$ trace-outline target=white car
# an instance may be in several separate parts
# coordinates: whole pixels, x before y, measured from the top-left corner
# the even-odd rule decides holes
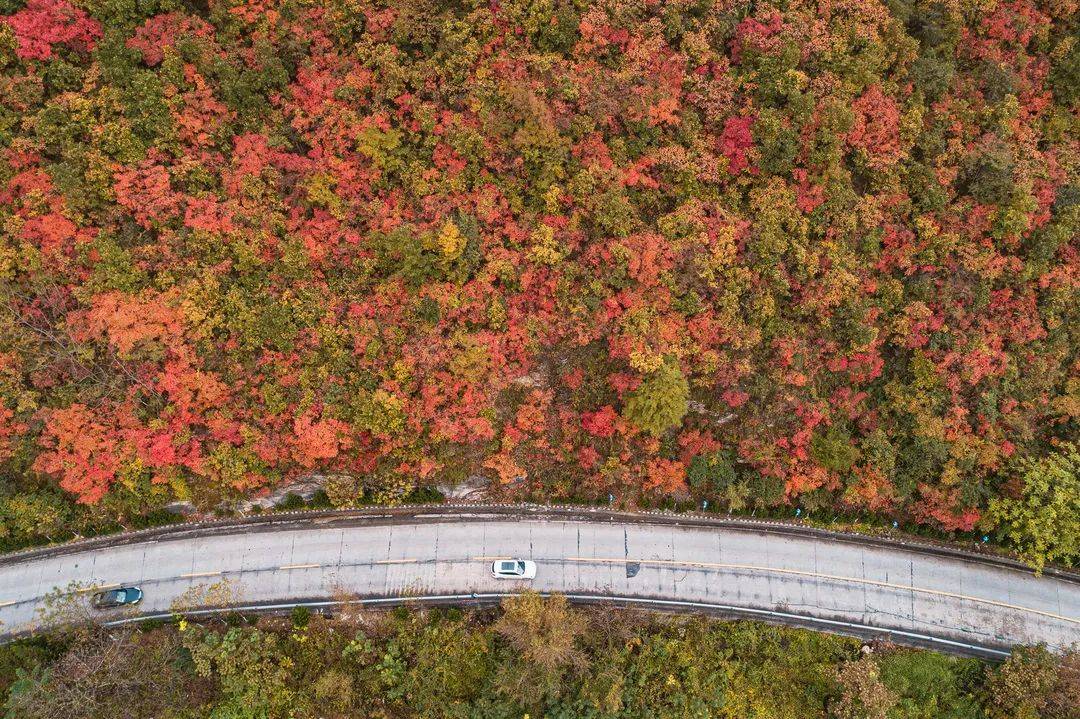
[[[507,560],[498,560],[494,562],[491,567],[491,572],[495,578],[508,579],[531,579],[535,578],[537,569],[535,562],[527,560],[511,559]]]

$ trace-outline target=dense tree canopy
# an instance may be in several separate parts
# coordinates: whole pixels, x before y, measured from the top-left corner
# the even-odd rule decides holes
[[[609,608],[573,609],[558,597],[548,600],[528,595],[505,603],[501,614],[449,611],[347,614],[329,620],[300,610],[290,617],[172,625],[143,630],[97,630],[0,647],[0,712],[13,719],[329,719],[376,717],[387,719],[521,719],[527,717],[590,719],[716,718],[927,719],[1072,719],[1076,716],[1080,653],[1056,657],[1040,647],[1020,648],[1000,668],[925,651],[881,645],[870,655],[860,655],[859,640],[759,624],[639,615]]]
[[[1080,418],[1080,26],[1076,0],[552,0],[532,1],[261,0],[2,0],[0,36],[0,456],[5,465],[0,510],[9,542],[70,512],[129,518],[181,498],[208,508],[316,470],[358,478],[336,496],[393,499],[413,488],[484,474],[506,496],[646,498],[694,496],[732,507],[835,506],[902,517],[952,531],[1004,517],[1009,537],[1025,525],[989,508],[992,497],[1023,501],[1015,467],[1077,437]]]

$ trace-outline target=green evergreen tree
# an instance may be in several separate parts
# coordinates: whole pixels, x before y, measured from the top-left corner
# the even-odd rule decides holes
[[[668,358],[661,367],[645,378],[639,387],[628,397],[623,409],[623,417],[639,428],[656,436],[679,425],[688,411],[689,384],[674,358]]]
[[[1001,527],[1005,540],[1017,549],[1022,559],[1030,564],[1039,572],[1047,561],[1059,561],[1071,565],[1080,554],[1080,449],[1074,444],[1065,444],[1061,450],[1038,459],[1022,458],[1017,464],[1023,485],[1022,493],[1018,498],[1004,497],[992,499],[989,506],[988,520]]]

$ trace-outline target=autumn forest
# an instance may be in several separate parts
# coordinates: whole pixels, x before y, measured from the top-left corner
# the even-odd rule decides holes
[[[420,488],[450,487],[482,477],[492,498],[615,502],[623,506],[702,500],[723,511],[848,512],[949,532],[984,532],[1036,565],[1080,559],[1080,10],[1068,0],[0,0],[0,543],[14,547],[146,517],[177,501],[208,511],[318,473],[332,505],[402,501]]]

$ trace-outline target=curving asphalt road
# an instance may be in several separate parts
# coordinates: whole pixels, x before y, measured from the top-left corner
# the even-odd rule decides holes
[[[515,507],[500,509],[435,508],[292,517],[141,533],[0,557],[0,634],[11,637],[42,627],[43,598],[58,591],[82,600],[94,588],[137,583],[145,592],[141,615],[169,612],[178,601],[222,603],[222,592],[192,600],[203,588],[224,583],[228,604],[250,606],[310,603],[347,595],[373,601],[424,597],[444,601],[490,598],[528,588],[589,599],[609,597],[666,608],[746,615],[862,635],[888,634],[898,642],[937,645],[948,651],[995,655],[1015,644],[1044,642],[1058,651],[1080,641],[1080,577],[1058,571],[1039,578],[1009,561],[812,530],[688,518]],[[533,582],[494,579],[489,572],[490,562],[503,556],[535,559],[539,573]],[[124,620],[130,613],[103,613],[105,619]]]

